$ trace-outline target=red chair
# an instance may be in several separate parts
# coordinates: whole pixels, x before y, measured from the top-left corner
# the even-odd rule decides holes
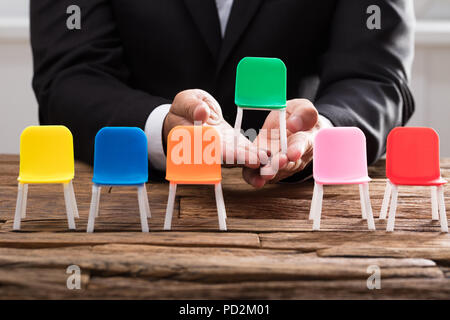
[[[441,232],[448,232],[448,223],[446,215],[444,196],[444,185],[448,182],[441,177],[440,171],[439,148],[439,138],[437,133],[431,128],[412,127],[399,127],[392,130],[389,135],[387,141],[386,164],[386,174],[388,179],[379,219],[386,219],[389,201],[392,196],[387,227],[387,231],[391,232],[394,230],[396,207],[397,209],[398,185],[423,186],[431,186],[432,219],[436,220],[440,218]]]

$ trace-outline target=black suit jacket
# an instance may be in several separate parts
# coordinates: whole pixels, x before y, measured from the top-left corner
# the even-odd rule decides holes
[[[246,56],[280,57],[286,64],[288,71],[288,98],[306,97],[312,99],[319,112],[337,126],[358,126],[367,136],[369,162],[373,162],[384,153],[387,134],[394,127],[404,124],[413,113],[414,103],[407,84],[413,53],[413,3],[409,0],[234,0],[224,40],[221,38],[219,21],[215,0],[31,0],[31,37],[34,60],[33,86],[39,103],[39,116],[41,124],[64,124],[73,132],[76,158],[92,163],[95,133],[104,126],[137,126],[143,128],[150,112],[160,104],[167,103],[181,90],[198,87],[209,92],[221,103],[225,119],[233,125],[236,112],[234,101],[235,69],[240,59]],[[66,8],[73,4],[81,6],[81,30],[67,30],[66,25]],[[381,8],[381,30],[370,30],[366,27],[367,7],[374,4]],[[244,115],[243,128],[260,128],[266,116],[265,112],[249,112]]]

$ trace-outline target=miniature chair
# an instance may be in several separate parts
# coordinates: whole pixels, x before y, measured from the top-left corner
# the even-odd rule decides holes
[[[369,193],[369,185],[370,179],[368,175],[366,148],[366,141],[364,133],[358,128],[354,127],[337,127],[323,129],[319,131],[315,138],[313,160],[313,174],[315,183],[309,218],[313,220],[313,230],[320,230],[323,192],[323,185],[350,184],[358,184],[359,188],[363,219],[368,221],[368,230],[375,230],[375,226],[374,222]]]
[[[103,127],[97,134],[95,140],[94,167],[92,195],[87,230],[87,232],[93,232],[94,228],[95,218],[98,217],[101,187],[106,186],[136,186],[138,190],[138,199],[142,232],[149,232],[147,218],[151,218],[151,214],[145,184],[148,179],[148,164],[147,141],[146,135],[140,128],[130,127]]]
[[[386,175],[388,179],[379,218],[383,220],[386,218],[389,202],[392,194],[387,227],[387,232],[392,232],[394,228],[397,205],[398,189],[398,185],[423,186],[431,186],[432,219],[435,220],[440,218],[441,232],[448,232],[448,224],[445,207],[444,196],[444,185],[448,182],[441,177],[440,171],[439,148],[439,138],[437,133],[431,128],[410,127],[396,127],[389,133],[387,141],[386,164]],[[438,214],[438,203],[440,212]]]
[[[64,195],[69,229],[76,229],[74,217],[79,217],[72,181],[74,177],[74,161],[73,140],[71,132],[64,126],[29,126],[21,133],[20,148],[20,166],[18,194],[13,229],[20,230],[21,219],[26,217],[26,207],[28,191],[28,184],[47,184],[61,183],[64,187]]]
[[[169,190],[169,196],[167,205],[164,229],[170,231],[177,184],[211,184],[215,185],[215,193],[219,224],[220,230],[226,231],[226,213],[222,191],[221,180],[221,149],[220,136],[216,129],[206,126],[177,126],[170,131],[167,144],[167,155],[166,178],[170,183]]]
[[[243,115],[243,109],[264,110],[279,110],[280,139],[281,149],[284,154],[287,154],[286,114],[286,92],[287,74],[286,67],[282,60],[274,58],[265,58],[247,57],[242,59],[238,65],[237,69],[235,93],[235,103],[237,106],[237,114],[235,122],[235,126],[236,136],[240,133]]]

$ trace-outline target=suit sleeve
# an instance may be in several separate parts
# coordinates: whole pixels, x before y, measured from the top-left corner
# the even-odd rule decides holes
[[[39,117],[41,124],[65,124],[74,134],[75,157],[89,163],[93,161],[94,138],[98,130],[105,126],[136,126],[144,129],[147,118],[153,109],[170,101],[133,88],[130,82],[130,74],[124,62],[123,51],[112,9],[109,0],[32,0],[30,7],[31,39],[34,64],[33,86],[39,105]],[[70,15],[65,12],[70,5],[78,5],[81,10],[81,30],[69,30],[66,25],[66,20]]]
[[[329,44],[321,62],[321,82],[315,104],[320,113],[329,119],[336,126],[356,126],[363,130],[367,139],[368,162],[373,163],[384,153],[387,136],[391,129],[405,124],[414,112],[414,103],[408,84],[413,56],[415,18],[413,10],[413,0],[338,0],[336,6],[335,14],[331,26]],[[380,7],[381,28],[371,30],[366,26],[367,19],[372,15],[367,13],[367,8],[372,5]]]

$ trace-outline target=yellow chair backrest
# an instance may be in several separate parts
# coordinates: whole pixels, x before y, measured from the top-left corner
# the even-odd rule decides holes
[[[74,162],[73,139],[71,132],[66,126],[29,126],[22,132],[20,142],[20,171],[18,180],[22,183],[63,183],[68,182],[74,178]]]

